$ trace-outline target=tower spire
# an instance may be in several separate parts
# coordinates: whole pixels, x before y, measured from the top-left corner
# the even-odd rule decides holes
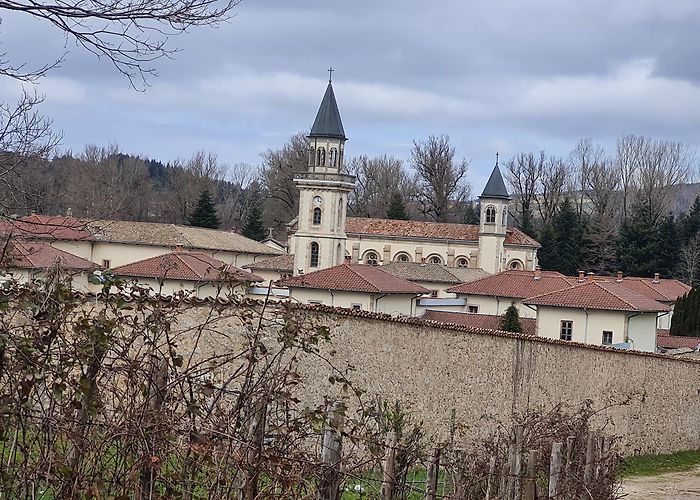
[[[332,83],[332,73],[336,70],[334,70],[331,65],[328,70],[329,74],[329,83]]]

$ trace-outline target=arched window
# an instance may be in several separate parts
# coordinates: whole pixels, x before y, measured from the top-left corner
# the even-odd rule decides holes
[[[310,166],[314,166],[315,165],[316,153],[315,148],[312,146],[311,145],[309,152],[309,164]]]
[[[316,242],[311,242],[310,247],[310,267],[318,267],[319,263],[319,244]]]
[[[343,216],[343,202],[342,198],[340,198],[338,203],[337,224],[336,223],[337,230],[340,230]]]
[[[338,166],[337,165],[337,149],[332,147],[329,151],[329,166],[334,167]]]
[[[461,268],[468,268],[469,266],[469,260],[465,257],[460,257],[456,259],[456,267]]]
[[[503,207],[502,218],[502,226],[507,226],[507,207]]]
[[[399,252],[401,253],[396,254],[394,258],[394,262],[409,262],[411,261],[410,257],[407,253],[403,252]]]
[[[313,209],[313,225],[319,225],[321,224],[322,216],[321,209],[317,207]]]
[[[364,260],[365,264],[373,266],[377,266],[379,265],[379,261],[378,254],[373,251],[369,251],[365,253]]]
[[[521,261],[517,259],[512,259],[509,263],[507,267],[511,270],[522,270],[524,267],[522,261]]]
[[[492,206],[490,206],[486,208],[485,215],[485,223],[488,224],[495,224],[496,222],[496,209]]]
[[[428,257],[428,262],[431,264],[442,264],[442,259],[439,255],[433,254]]]
[[[326,157],[325,153],[325,149],[323,147],[319,147],[317,150],[317,162],[316,162],[318,166],[325,166]]]

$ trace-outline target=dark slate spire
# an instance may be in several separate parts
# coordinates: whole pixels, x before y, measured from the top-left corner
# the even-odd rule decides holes
[[[480,198],[497,198],[509,200],[511,199],[504,182],[497,162],[482,193]]]
[[[337,104],[333,90],[332,83],[329,81],[326,91],[320,106],[310,133],[308,137],[325,137],[336,138],[346,140],[345,134]]]

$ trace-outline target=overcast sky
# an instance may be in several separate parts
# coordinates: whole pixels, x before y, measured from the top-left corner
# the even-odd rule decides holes
[[[389,154],[408,159],[412,140],[449,133],[460,157],[470,159],[472,188],[480,193],[498,150],[503,158],[521,151],[545,149],[549,154],[566,155],[580,137],[590,136],[612,150],[616,136],[633,133],[682,140],[697,148],[700,141],[700,0],[420,0],[243,0],[231,22],[217,29],[202,29],[170,41],[182,50],[174,60],[160,60],[156,65],[159,75],[145,92],[136,92],[111,66],[65,40],[47,24],[1,10],[0,47],[15,62],[46,62],[69,50],[65,63],[40,82],[39,91],[47,96],[43,111],[64,134],[63,148],[78,151],[86,144],[118,143],[122,151],[166,161],[202,150],[216,152],[224,162],[259,164],[262,150],[282,146],[291,134],[310,128],[326,85],[329,65],[335,67],[334,86],[349,143],[347,155]],[[6,101],[17,91],[15,82],[0,82],[0,98]]]

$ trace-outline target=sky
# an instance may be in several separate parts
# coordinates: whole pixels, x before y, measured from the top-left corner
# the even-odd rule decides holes
[[[38,83],[38,91],[46,97],[41,110],[63,134],[62,149],[80,152],[86,144],[118,144],[121,151],[167,162],[202,150],[216,153],[224,163],[259,165],[263,150],[281,147],[293,133],[310,129],[327,83],[329,66],[334,67],[333,83],[348,140],[346,155],[393,155],[408,161],[413,140],[448,133],[459,157],[469,160],[471,188],[478,193],[486,182],[498,151],[502,159],[528,150],[566,156],[580,137],[590,137],[612,152],[618,135],[640,134],[683,141],[696,149],[700,144],[700,3],[696,0],[423,0],[243,0],[230,21],[215,29],[199,29],[169,40],[170,47],[181,49],[174,58],[155,62],[158,77],[149,79],[150,86],[140,93],[106,61],[99,60],[44,22],[0,9],[0,49],[13,63],[49,62],[67,51],[63,64]],[[0,101],[11,102],[18,93],[18,83],[0,80]]]

